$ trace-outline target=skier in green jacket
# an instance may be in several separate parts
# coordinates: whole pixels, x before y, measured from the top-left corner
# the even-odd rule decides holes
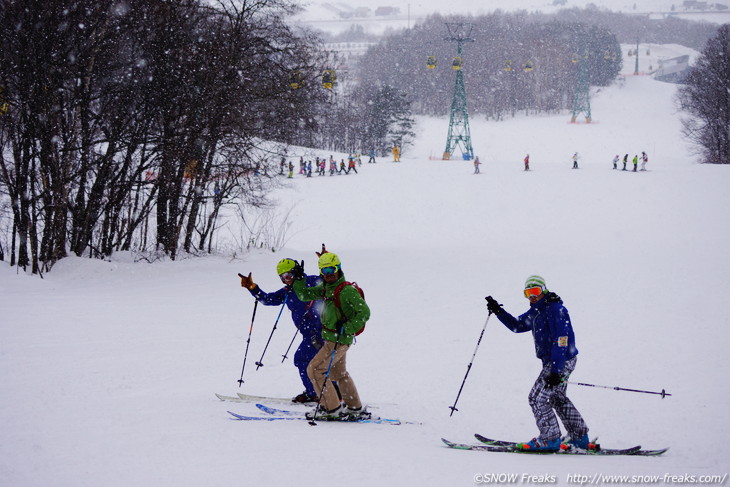
[[[363,406],[355,384],[346,368],[346,355],[354,340],[354,336],[363,329],[370,316],[370,309],[358,290],[351,284],[346,283],[340,260],[336,254],[326,251],[323,244],[318,263],[323,284],[307,288],[302,263],[293,270],[297,275],[292,287],[300,300],[323,300],[323,306],[320,313],[322,332],[323,346],[311,361],[307,370],[309,376],[318,391],[323,391],[320,397],[320,402],[316,409],[306,414],[309,419],[350,421],[370,418],[370,414]],[[342,398],[341,403],[334,387],[330,387],[332,381],[336,381]]]

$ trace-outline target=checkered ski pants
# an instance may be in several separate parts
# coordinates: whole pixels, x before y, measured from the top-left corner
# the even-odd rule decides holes
[[[581,438],[588,432],[588,428],[579,412],[567,396],[567,382],[552,388],[546,386],[545,377],[551,373],[551,364],[547,363],[543,368],[528,396],[529,403],[534,414],[537,426],[540,432],[539,439],[545,441],[553,440],[561,437],[560,427],[557,418],[559,417],[571,438]],[[577,356],[565,362],[563,374],[565,382],[576,366]]]

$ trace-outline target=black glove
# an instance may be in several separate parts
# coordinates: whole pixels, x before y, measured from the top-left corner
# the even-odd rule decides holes
[[[560,385],[563,381],[563,376],[560,374],[553,372],[552,372],[546,376],[544,380],[548,388],[551,388]]]
[[[295,280],[303,279],[304,275],[303,261],[302,259],[301,263],[296,261],[295,265],[290,272],[291,272]]]
[[[311,344],[318,350],[322,348],[323,343],[321,339],[318,335],[312,335],[311,340],[310,338]]]
[[[545,297],[547,302],[560,302],[561,300],[560,296],[553,292],[548,292]]]
[[[487,307],[490,313],[498,314],[503,311],[504,311],[501,304],[500,304],[494,299],[490,296],[484,297],[487,301]]]

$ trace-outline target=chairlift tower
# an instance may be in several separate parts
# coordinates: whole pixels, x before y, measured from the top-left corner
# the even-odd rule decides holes
[[[583,46],[583,51],[578,57],[578,72],[574,96],[571,123],[575,123],[578,117],[581,113],[585,114],[586,123],[590,123],[592,119],[591,115],[590,98],[590,89],[587,60],[588,56],[588,50],[584,41]]]
[[[473,159],[473,154],[468,117],[466,93],[463,76],[462,51],[463,43],[475,41],[470,36],[473,25],[465,23],[445,23],[449,34],[446,40],[457,43],[457,56],[453,61],[452,68],[456,71],[455,82],[446,147],[443,156],[443,160],[449,160],[453,152],[458,146],[461,150],[464,161]]]

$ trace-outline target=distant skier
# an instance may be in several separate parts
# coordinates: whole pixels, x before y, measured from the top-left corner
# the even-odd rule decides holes
[[[524,159],[524,169],[525,171],[529,171],[529,158],[530,158],[529,154],[527,154]]]
[[[648,162],[648,156],[645,151],[644,153],[642,150],[642,156],[641,171],[646,171],[646,165]]]
[[[330,158],[329,169],[330,176],[333,176],[336,171],[337,173],[337,166],[336,161],[332,158]]]
[[[288,178],[293,178],[294,165],[293,164],[291,161],[289,161],[288,166]]]
[[[400,162],[400,148],[396,145],[394,145],[392,151],[394,162]]]
[[[613,169],[616,170],[617,168],[618,163],[620,159],[620,157],[618,154],[614,157],[613,162]]]
[[[357,175],[356,165],[355,161],[351,156],[348,161],[347,175],[348,173],[349,175],[350,170],[353,170]]]
[[[338,174],[345,172],[346,175],[347,173],[347,169],[344,162],[344,159],[341,159]]]
[[[566,394],[568,385],[566,381],[576,366],[578,351],[575,344],[575,338],[569,314],[560,297],[556,294],[548,291],[544,279],[536,275],[531,275],[525,282],[524,296],[530,301],[530,309],[516,318],[504,310],[500,304],[490,296],[486,297],[488,310],[495,315],[507,328],[516,333],[532,332],[537,356],[542,361],[543,367],[528,397],[540,434],[529,442],[518,444],[519,449],[532,452],[559,451],[561,447],[561,433],[556,413],[567,430],[570,439],[567,443],[571,446],[585,450],[591,447],[588,436],[588,428],[583,418]]]
[[[481,164],[480,160],[479,162],[479,158],[477,155],[474,160],[474,174],[478,174],[480,173],[480,169],[479,167]]]
[[[624,154],[626,155],[623,158],[623,167],[622,171],[626,171],[627,170],[626,166],[628,161],[628,154]]]
[[[368,163],[376,163],[375,156],[375,149],[371,149],[369,153],[369,158]]]
[[[638,155],[635,155],[632,161],[633,163],[633,172],[637,172],[638,166]]]
[[[575,152],[572,157],[573,163],[572,169],[578,169],[578,161],[579,157],[578,152]]]

